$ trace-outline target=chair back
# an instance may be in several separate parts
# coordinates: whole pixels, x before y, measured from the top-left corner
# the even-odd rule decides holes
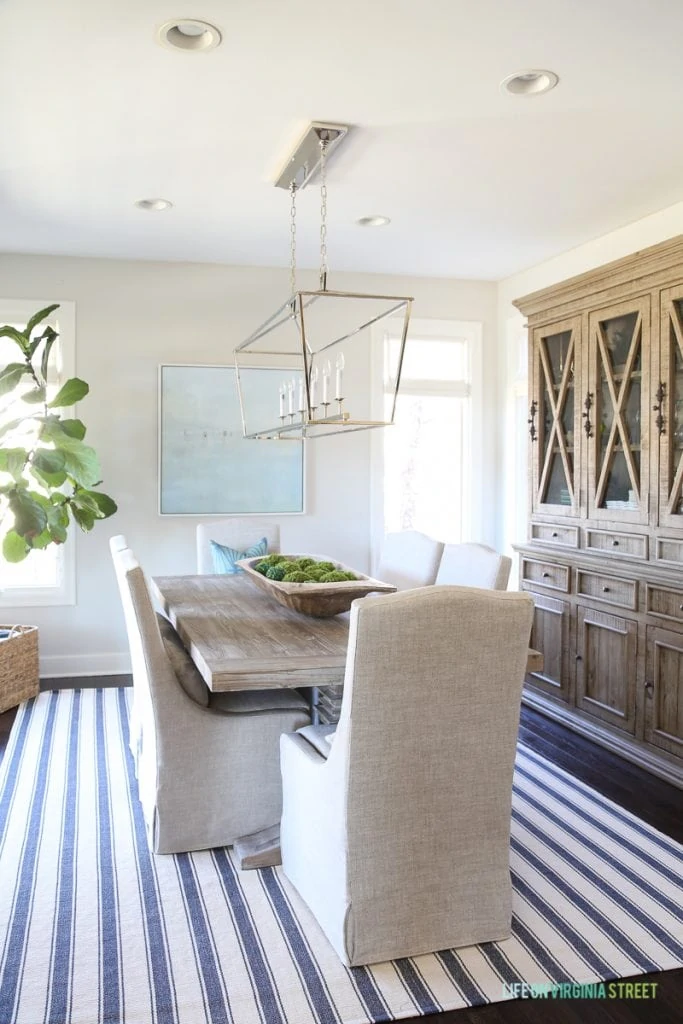
[[[444,545],[415,529],[386,534],[376,575],[381,581],[394,584],[400,591],[430,585],[435,582]]]
[[[528,594],[438,586],[354,602],[341,716],[328,764],[342,757],[338,778],[345,780],[345,838],[348,890],[355,911],[357,963],[363,963],[363,932],[372,933],[372,949],[395,948],[396,936],[414,933],[427,905],[430,919],[417,928],[425,932],[414,948],[434,949],[435,935],[453,935],[452,915],[477,918],[481,892],[492,886],[491,921],[480,922],[483,935],[510,911],[509,847],[512,783],[522,692],[534,604]]]
[[[255,517],[210,520],[198,524],[196,532],[197,558],[197,573],[202,574],[214,574],[214,570],[211,549],[211,541],[242,551],[256,543],[263,537],[267,539],[269,553],[280,553],[280,532],[278,524]]]
[[[506,591],[512,563],[510,558],[500,554],[487,545],[476,543],[465,543],[461,544],[445,545],[436,579],[436,584],[463,586]]]

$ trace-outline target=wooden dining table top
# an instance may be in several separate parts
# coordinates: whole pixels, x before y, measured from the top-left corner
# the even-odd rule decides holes
[[[254,585],[246,575],[157,576],[151,579],[152,591],[158,603],[175,627],[209,688],[214,691],[337,685],[343,684],[349,631],[349,612],[324,619],[309,617],[284,607]],[[539,671],[542,667],[542,654],[530,649],[526,671]]]

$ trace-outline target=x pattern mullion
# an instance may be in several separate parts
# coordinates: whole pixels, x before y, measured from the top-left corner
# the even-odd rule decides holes
[[[667,510],[668,514],[674,514],[679,501],[683,484],[683,454],[679,459],[678,465],[676,469],[668,498],[668,503]],[[670,318],[673,328],[677,346],[683,360],[683,325],[676,305],[672,301],[670,309]],[[671,437],[670,442],[673,446],[673,441]],[[671,426],[668,431],[671,435]]]
[[[553,453],[553,441],[556,436],[564,468],[572,505],[574,501],[574,492],[572,474],[570,470],[565,441],[560,420],[568,386],[573,359],[574,338],[572,332],[566,358],[565,365],[559,388],[557,402],[554,395],[554,380],[545,345],[543,341],[539,346],[539,350],[545,383],[545,389],[552,416],[552,421],[539,486],[539,494],[544,495],[547,481],[552,463]]]
[[[612,372],[612,366],[607,351],[604,329],[602,323],[598,323],[597,332],[598,347],[612,404],[614,415],[596,488],[596,506],[601,505],[608,474],[616,454],[614,447],[616,433],[619,433],[630,479],[640,501],[640,485],[623,416],[623,409],[628,393],[633,366],[641,343],[642,321],[642,314],[639,313],[634,329],[622,379],[617,393]]]

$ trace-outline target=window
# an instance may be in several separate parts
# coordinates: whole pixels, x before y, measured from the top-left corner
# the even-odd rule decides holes
[[[415,529],[449,543],[457,543],[471,537],[477,509],[478,483],[473,474],[473,446],[480,404],[481,325],[477,323],[424,320],[412,323],[404,357],[393,427],[381,431],[381,449],[375,461],[381,463],[381,495],[373,500],[375,549],[380,549],[382,534],[407,529]],[[382,376],[384,387],[385,415],[390,415],[400,341],[400,324],[384,333],[382,340]]]
[[[75,570],[73,537],[63,545],[50,545],[42,550],[32,552],[22,563],[10,564],[0,558],[0,607],[13,607],[74,604],[75,600]],[[57,310],[43,325],[51,324],[58,332],[59,338],[52,348],[48,377],[55,394],[65,379],[74,375],[75,351],[75,308],[73,303],[63,301]],[[49,300],[12,301],[0,299],[0,324],[9,324],[23,328],[35,312],[51,304]],[[0,338],[0,367],[17,360],[17,347],[8,339]],[[14,418],[8,395],[0,398],[0,426]]]

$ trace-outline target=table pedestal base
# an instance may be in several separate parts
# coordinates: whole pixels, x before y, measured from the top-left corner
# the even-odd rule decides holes
[[[237,856],[240,869],[244,870],[281,865],[280,840],[280,831],[279,824],[236,840],[233,846],[234,851]]]

